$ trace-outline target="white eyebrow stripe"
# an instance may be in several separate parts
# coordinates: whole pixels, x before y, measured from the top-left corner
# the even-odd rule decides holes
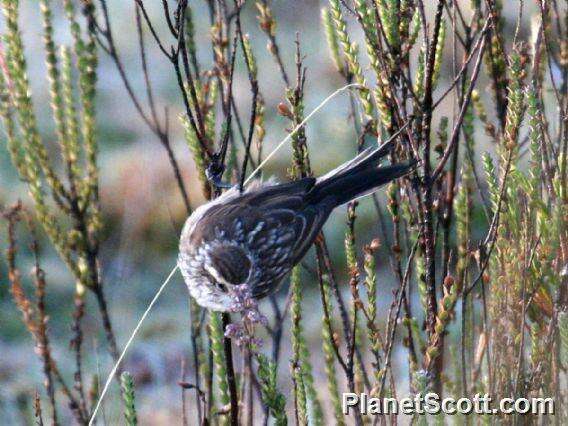
[[[230,286],[234,285],[234,283],[230,283],[225,279],[221,276],[220,272],[212,265],[208,262],[205,262],[204,265],[205,270],[218,282],[222,284]]]

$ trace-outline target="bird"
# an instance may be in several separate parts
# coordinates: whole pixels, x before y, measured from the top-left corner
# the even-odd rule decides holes
[[[300,262],[315,240],[332,211],[337,207],[374,192],[380,187],[409,173],[417,162],[412,160],[389,165],[381,166],[381,161],[392,149],[392,140],[377,147],[371,147],[321,177],[307,177],[284,183],[268,180],[264,182],[256,180],[243,190],[236,185],[215,199],[199,207],[187,218],[180,235],[178,265],[191,295],[199,305],[213,311],[239,311],[235,306],[235,289],[245,287],[255,301],[275,292],[293,267]]]

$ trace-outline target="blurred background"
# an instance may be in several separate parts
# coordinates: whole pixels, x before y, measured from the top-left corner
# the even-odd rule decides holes
[[[185,210],[165,151],[141,120],[127,95],[113,63],[102,52],[100,56],[97,105],[101,199],[104,222],[104,242],[102,248],[102,272],[111,315],[120,346],[124,344],[150,300],[176,262],[178,238],[185,219]],[[131,372],[137,385],[137,407],[143,424],[165,424],[179,418],[181,403],[179,385],[182,360],[189,360],[188,293],[181,276],[177,274],[144,324],[126,359],[125,368]],[[3,258],[0,262],[0,417],[2,425],[23,423],[21,412],[29,409],[30,395],[43,391],[40,361],[34,352],[32,339],[22,323],[20,313],[11,300]],[[272,8],[278,23],[277,37],[288,73],[294,75],[294,42],[298,33],[307,70],[305,111],[309,114],[325,97],[345,83],[330,59],[320,16],[322,1],[273,1]],[[319,175],[353,156],[356,151],[353,125],[349,115],[349,98],[346,92],[334,99],[308,123],[307,134],[312,166]],[[203,203],[202,192],[178,117],[182,110],[182,102],[171,66],[148,38],[149,71],[159,108],[169,108],[173,144],[193,208]],[[266,49],[266,38],[258,27],[257,10],[250,3],[243,11],[243,28],[249,35],[257,56],[260,88],[266,105],[266,135],[264,149],[265,154],[285,137],[289,121],[276,113],[276,106],[284,100],[285,89],[273,60]],[[42,265],[47,273],[49,327],[56,357],[64,367],[70,355],[67,338],[73,305],[74,281],[41,232]],[[36,109],[44,138],[49,147],[54,130],[50,112],[43,51],[40,47],[42,32],[39,8],[35,1],[23,0],[21,4],[21,20]],[[135,90],[142,92],[144,87],[134,21],[134,2],[109,0],[108,4],[117,46]],[[97,371],[104,380],[112,366],[99,331],[98,312],[88,309],[85,321],[85,370],[87,378]],[[0,205],[8,206],[19,200],[30,205],[25,184],[19,181],[0,132]],[[320,304],[313,275],[304,270],[305,304],[318,307],[305,311],[306,336],[314,345],[314,351],[320,352]],[[205,2],[195,1],[194,6],[199,61],[206,67],[211,63],[209,17]],[[370,199],[364,199],[358,211],[358,244],[366,244],[379,236],[376,215]],[[333,258],[344,259],[345,209],[337,209],[325,227]],[[242,112],[250,109],[250,91],[244,64],[237,62],[234,88],[235,100]],[[391,287],[394,283],[386,257],[378,256],[379,284],[384,297],[379,311],[385,315],[392,300]],[[265,168],[264,175],[285,179],[291,151],[285,146]],[[60,3],[53,2],[57,42],[71,42]],[[159,1],[147,2],[147,8],[159,32],[166,34]],[[20,270],[26,274],[32,269],[29,251],[25,250],[26,236],[21,233]],[[118,390],[113,388],[105,407],[108,424],[114,424],[121,414],[111,409]],[[284,336],[281,369],[289,369],[289,338]],[[507,31],[514,31],[516,11],[504,9]],[[531,15],[527,13],[520,31],[530,33]],[[441,77],[446,80],[451,73],[451,61],[445,61]],[[1,224],[0,245],[5,248],[5,223]],[[322,365],[314,363],[316,380],[323,375]],[[451,114],[452,98],[448,97],[444,107]],[[488,81],[482,77],[478,86],[482,92]],[[278,297],[283,303],[287,289],[285,285]],[[475,233],[482,235],[484,230],[480,220]],[[341,283],[346,287],[345,271],[341,271]],[[306,264],[313,265],[313,254],[309,254]],[[445,48],[450,55],[452,44],[449,39]],[[492,150],[487,141],[479,148]],[[289,380],[281,385],[286,395]],[[270,312],[264,301],[260,309]],[[392,361],[397,364],[396,351]]]

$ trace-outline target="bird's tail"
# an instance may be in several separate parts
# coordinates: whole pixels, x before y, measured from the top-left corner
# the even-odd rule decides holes
[[[409,161],[387,166],[379,167],[382,158],[386,156],[392,147],[392,143],[386,143],[378,148],[370,148],[365,150],[353,159],[345,163],[323,176],[317,179],[316,183],[310,194],[313,201],[318,202],[329,200],[338,206],[371,193],[381,186],[410,172],[416,164],[416,161]]]

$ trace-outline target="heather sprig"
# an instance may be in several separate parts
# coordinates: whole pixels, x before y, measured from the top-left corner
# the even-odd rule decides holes
[[[21,176],[27,181],[39,220],[62,258],[78,280],[87,287],[94,288],[100,284],[93,279],[95,271],[85,272],[84,264],[89,256],[96,252],[97,234],[101,227],[100,214],[98,204],[98,181],[96,159],[97,146],[94,125],[94,106],[96,75],[96,54],[92,40],[84,41],[79,33],[78,24],[69,13],[74,40],[75,51],[78,64],[80,95],[79,102],[82,108],[82,122],[77,124],[74,100],[72,96],[70,55],[66,49],[62,51],[63,75],[60,74],[53,33],[51,12],[49,2],[43,0],[41,7],[44,24],[44,41],[53,113],[58,140],[66,167],[69,184],[67,189],[50,163],[44,143],[39,132],[27,75],[27,67],[18,22],[18,2],[5,0],[3,6],[8,28],[3,84],[9,90],[9,95],[3,99],[3,120],[10,136],[9,144],[13,160]],[[48,189],[58,209],[76,224],[65,232],[45,197]],[[85,154],[86,174],[81,175],[77,163],[79,145]],[[77,125],[81,128],[83,145],[78,144]],[[17,125],[21,133],[20,137],[16,135]]]
[[[94,34],[83,31],[75,16],[72,4],[66,0],[64,7],[72,37],[71,47],[60,46],[55,42],[51,4],[48,0],[41,1],[40,6],[43,29],[43,42],[52,115],[55,126],[55,135],[65,172],[60,175],[57,164],[48,154],[48,145],[39,126],[22,36],[20,25],[19,2],[15,0],[3,0],[1,4],[6,25],[4,50],[0,52],[1,70],[0,85],[4,94],[1,99],[0,115],[8,137],[7,144],[14,165],[21,179],[26,182],[34,206],[35,216],[62,260],[75,279],[75,287],[81,292],[88,288],[96,298],[110,354],[116,361],[119,352],[108,309],[100,272],[100,233],[102,226],[99,198],[99,172],[97,163],[98,145],[96,130],[96,92],[98,55]],[[76,369],[78,378],[82,367],[80,345],[76,345]],[[77,380],[76,387],[80,397],[84,399],[82,380]],[[78,96],[75,100],[73,85],[78,87]],[[76,324],[76,335],[80,335],[80,325]]]
[[[377,0],[376,2],[383,25],[385,29],[386,38],[391,47],[395,48],[400,46],[400,12],[400,5],[394,0]]]
[[[441,353],[441,349],[439,345],[440,340],[445,332],[447,326],[451,319],[457,299],[457,289],[453,277],[447,276],[444,281],[443,291],[444,295],[439,302],[438,314],[436,320],[435,332],[431,337],[425,352],[424,366],[426,371],[430,371],[437,357],[439,357]]]
[[[358,47],[356,43],[352,42],[347,30],[347,25],[342,13],[341,5],[339,0],[330,0],[330,5],[331,15],[339,41],[346,59],[350,73],[356,82],[363,87],[359,90],[359,95],[363,108],[364,113],[367,120],[373,120],[374,105],[373,105],[370,91],[366,87],[366,79],[364,76],[363,71],[358,58]]]
[[[295,388],[296,398],[299,402],[300,409],[303,415],[307,415],[306,408],[307,408],[306,401],[309,400],[312,408],[312,422],[315,424],[323,424],[323,413],[316,388],[315,388],[309,349],[304,334],[302,323],[302,282],[300,278],[300,271],[297,266],[292,272],[290,284],[292,297],[291,306],[292,333],[291,340],[293,353],[292,368],[292,374],[296,379]]]
[[[322,8],[322,20],[331,57],[336,68],[339,73],[344,74],[346,73],[344,60],[340,51],[339,44],[339,40],[338,35],[335,29],[331,14],[329,8]]]
[[[223,407],[227,406],[230,402],[229,387],[227,380],[227,375],[225,354],[223,345],[223,341],[225,332],[222,325],[221,315],[217,312],[209,312],[209,327],[211,339],[211,346],[210,350],[212,351],[216,382],[218,390],[218,395],[219,401]],[[220,424],[228,424],[229,420],[225,414],[220,417]]]
[[[121,383],[122,395],[124,410],[125,423],[129,426],[136,426],[138,423],[136,410],[134,382],[132,376],[127,372],[123,372],[121,376]]]
[[[271,414],[275,420],[275,424],[278,426],[285,426],[287,423],[287,417],[285,409],[286,400],[283,394],[278,391],[277,380],[277,365],[269,361],[266,356],[260,354],[257,355],[258,367],[258,378],[260,383],[263,401],[269,409]]]
[[[322,319],[322,345],[323,349],[328,390],[330,396],[335,418],[338,425],[344,425],[345,423],[341,402],[338,384],[336,374],[334,345],[337,344],[333,330],[332,318],[324,315]],[[331,299],[330,284],[326,275],[322,276],[322,285],[323,299],[327,302],[328,310],[333,311]]]

